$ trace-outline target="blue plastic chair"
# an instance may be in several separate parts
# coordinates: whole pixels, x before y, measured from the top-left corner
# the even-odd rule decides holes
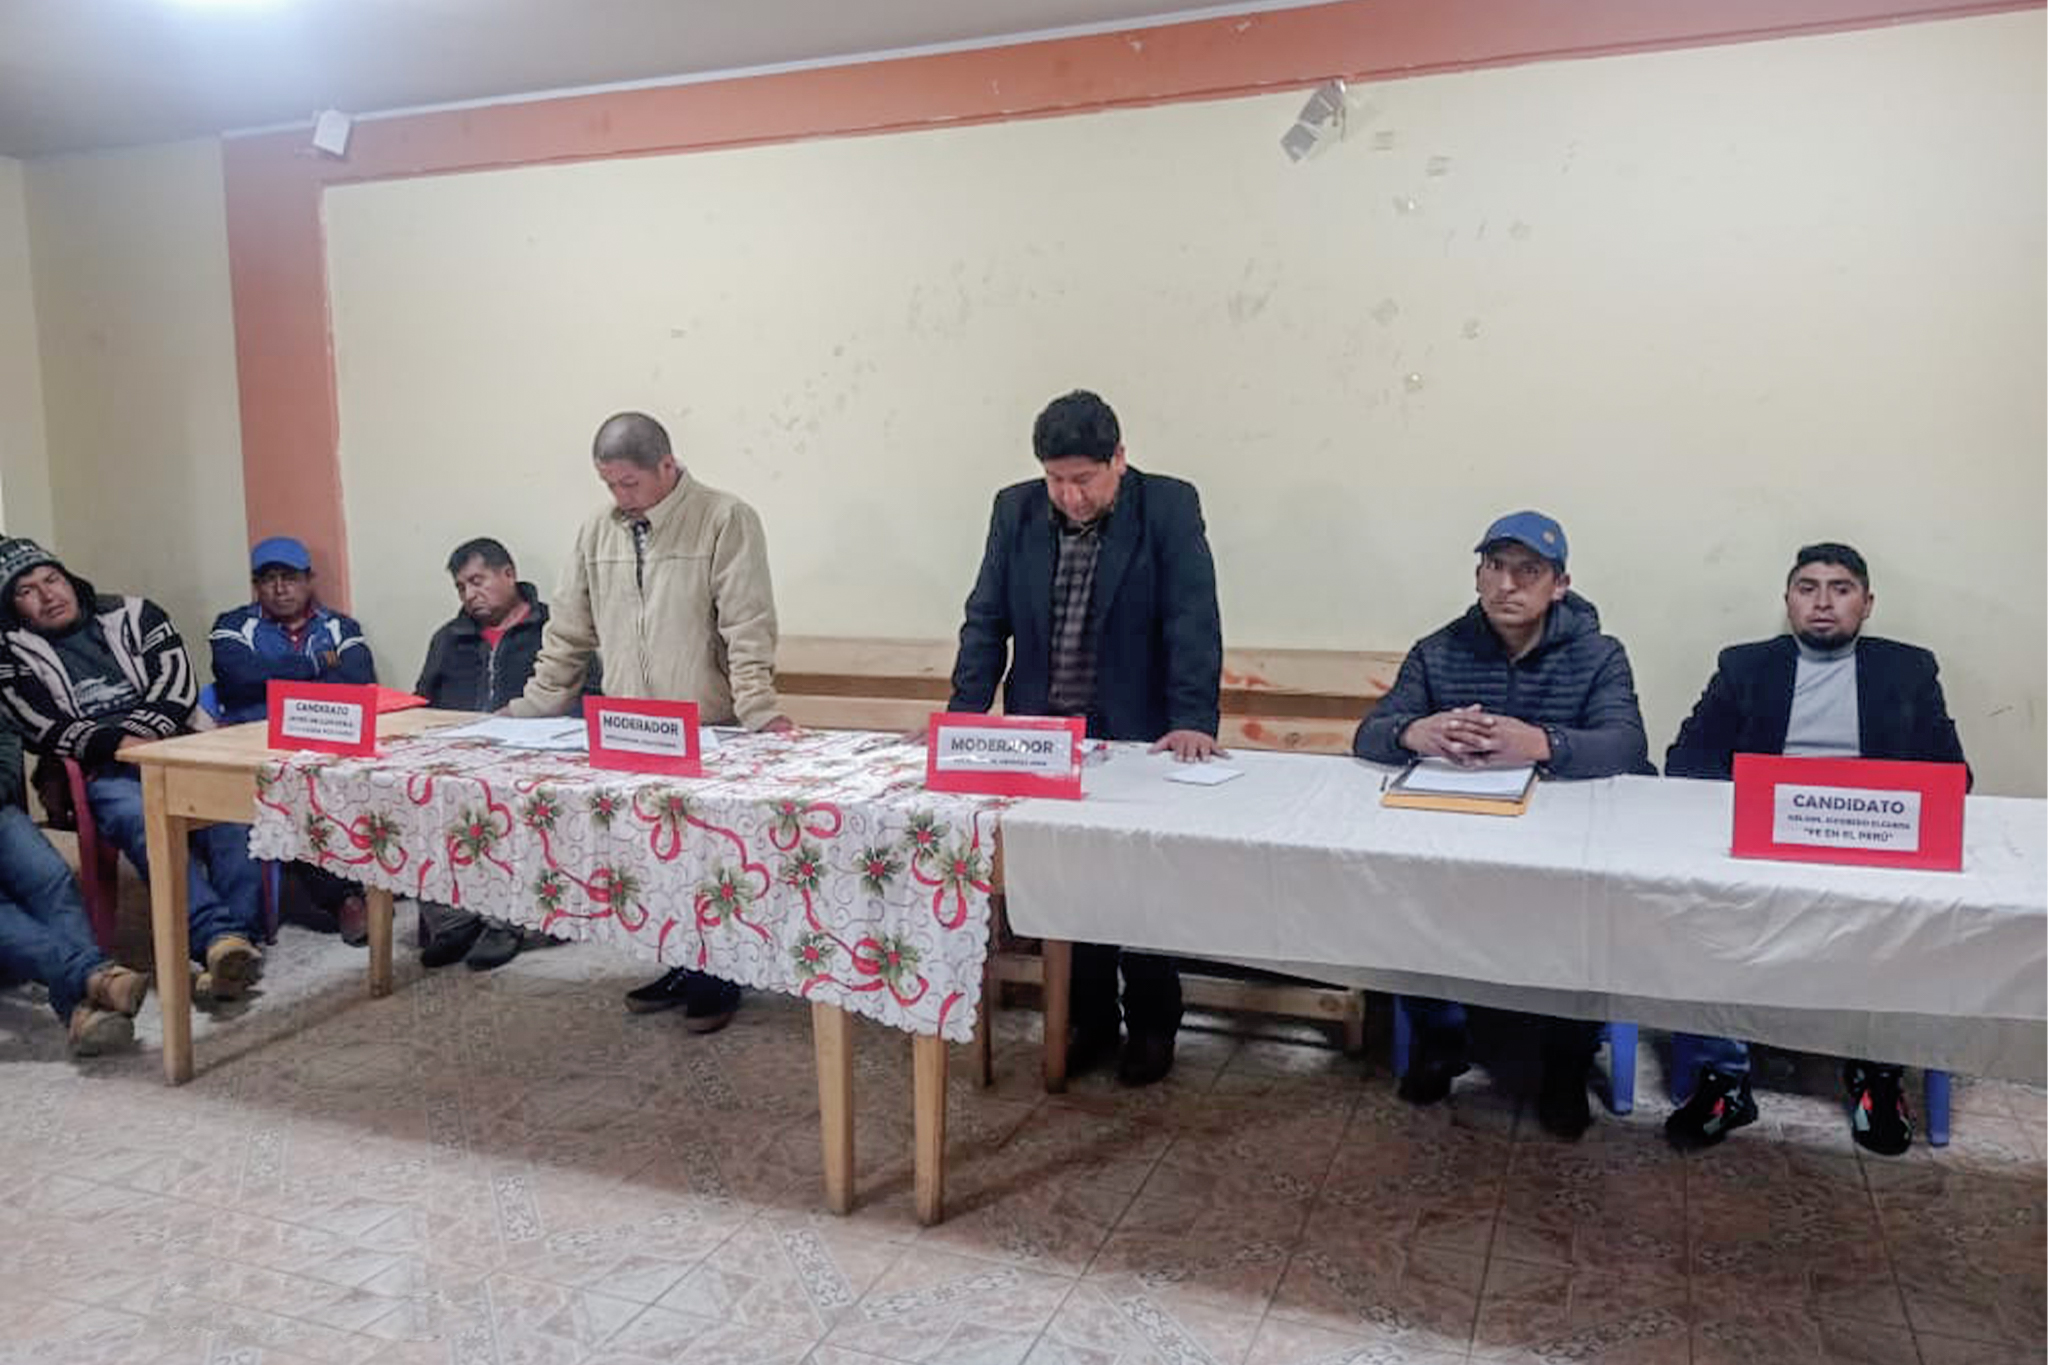
[[[1633,1108],[1636,1063],[1637,1027],[1630,1023],[1609,1022],[1601,1027],[1601,1037],[1609,1044],[1610,1056],[1608,1106],[1617,1115],[1628,1115]],[[1392,1061],[1395,1077],[1404,1076],[1408,1068],[1413,1044],[1413,1028],[1407,1011],[1397,997],[1393,1000]]]
[[[266,944],[274,944],[277,939],[281,913],[282,889],[281,880],[283,864],[276,861],[265,861],[261,907],[263,934]],[[197,706],[217,723],[224,723],[224,709],[220,704],[215,686],[210,683],[200,689]]]

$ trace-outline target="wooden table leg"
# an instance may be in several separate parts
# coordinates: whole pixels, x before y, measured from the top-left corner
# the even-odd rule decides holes
[[[977,1010],[974,1046],[976,1073],[979,1085],[985,1089],[994,1085],[992,1033],[997,994],[1000,988],[996,973],[995,946],[992,941],[984,965],[981,996]]]
[[[947,1045],[942,1037],[918,1034],[913,1037],[914,1120],[914,1182],[916,1213],[920,1224],[932,1227],[944,1219],[945,1147],[947,1071]]]
[[[843,1215],[852,1211],[855,1153],[852,1095],[852,1058],[848,1017],[838,1007],[821,1002],[812,1002],[812,1023],[817,1071],[826,1203],[831,1212]]]
[[[153,764],[141,767],[148,860],[156,992],[162,1021],[164,1073],[168,1084],[180,1085],[192,1078],[194,1067],[191,1031],[190,930],[187,886],[189,823],[168,813],[165,769]]]
[[[369,991],[372,998],[390,995],[393,988],[393,960],[394,898],[390,891],[372,887],[365,887],[369,961]]]
[[[1066,1087],[1067,1042],[1069,1029],[1072,945],[1067,941],[1047,939],[1042,941],[1042,980],[1044,1011],[1044,1089],[1051,1093],[1063,1093]]]

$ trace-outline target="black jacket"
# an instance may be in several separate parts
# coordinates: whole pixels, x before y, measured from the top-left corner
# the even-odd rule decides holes
[[[1150,741],[1179,728],[1214,735],[1218,728],[1222,648],[1214,569],[1196,488],[1188,482],[1127,467],[1099,549],[1088,628],[1095,647],[1096,693],[1087,730],[1097,738]],[[1046,483],[1041,479],[1006,487],[995,498],[982,565],[966,606],[952,681],[951,711],[984,712],[991,707],[1000,680],[1006,714],[1039,715],[1048,713],[1051,665],[1051,601],[1057,531]]]
[[[1791,635],[1733,646],[1721,651],[1713,677],[1667,753],[1665,769],[1670,776],[1729,780],[1735,753],[1782,754],[1786,742],[1798,657],[1797,643]],[[1928,650],[1880,638],[1864,637],[1857,642],[1856,661],[1860,752],[1863,758],[1965,763],[1958,732],[1946,709],[1935,657]]]
[[[1624,774],[1654,775],[1629,662],[1621,642],[1601,633],[1597,610],[1585,599],[1570,591],[1548,611],[1540,641],[1518,660],[1510,658],[1476,602],[1464,615],[1415,644],[1404,659],[1394,686],[1361,724],[1354,738],[1354,752],[1361,758],[1389,764],[1409,762],[1416,756],[1399,743],[1409,723],[1438,712],[1477,703],[1489,711],[1540,726],[1549,733],[1553,753],[1546,770],[1560,778],[1598,778]]]
[[[527,616],[508,630],[494,649],[486,642],[476,621],[460,613],[434,634],[415,691],[433,707],[467,711],[494,711],[521,695],[532,672],[549,613],[532,585],[521,581],[518,590],[530,608]]]

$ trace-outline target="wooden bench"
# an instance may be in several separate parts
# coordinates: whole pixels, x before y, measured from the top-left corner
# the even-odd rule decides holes
[[[1349,753],[1356,724],[1390,688],[1403,656],[1391,653],[1270,649],[1226,649],[1222,679],[1220,736],[1224,747],[1334,754]],[[948,702],[955,644],[946,640],[786,636],[778,646],[777,688],[785,711],[799,724],[815,727],[909,732],[919,728]],[[1185,1003],[1198,1008],[1259,1013],[1311,1020],[1339,1028],[1346,1050],[1359,1051],[1364,1042],[1364,992],[1300,982],[1238,978],[1220,970],[1183,972]],[[1043,968],[1033,942],[1013,939],[998,919],[999,952],[992,959],[988,990],[990,1008],[1004,982],[1043,986]]]

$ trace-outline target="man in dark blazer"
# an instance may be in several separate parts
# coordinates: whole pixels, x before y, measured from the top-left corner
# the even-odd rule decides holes
[[[1667,752],[1667,776],[1730,780],[1736,753],[1965,763],[1963,749],[1945,704],[1934,655],[1925,649],[1859,634],[1874,604],[1866,560],[1850,545],[1826,542],[1800,548],[1786,583],[1785,600],[1790,634],[1724,649],[1704,693]],[[1675,1085],[1691,1085],[1691,1094],[1666,1123],[1667,1138],[1678,1148],[1709,1147],[1759,1115],[1750,1089],[1748,1045],[1736,1040],[1682,1035],[1677,1043],[1699,1061],[1695,1075],[1676,1078]],[[1913,1131],[1898,1067],[1854,1060],[1846,1065],[1855,1142],[1880,1154],[1897,1155],[1909,1147]]]
[[[1044,477],[1005,488],[995,498],[983,561],[965,610],[948,709],[958,712],[988,711],[1000,681],[1007,715],[1085,716],[1091,738],[1147,742],[1183,761],[1201,761],[1220,751],[1217,745],[1222,646],[1214,570],[1196,489],[1190,483],[1128,467],[1116,415],[1096,394],[1077,390],[1051,402],[1036,419],[1032,441]],[[1125,1085],[1150,1085],[1169,1072],[1183,1007],[1178,972],[1170,959],[1097,944],[1075,944],[1073,958],[1074,1030],[1069,1049],[1070,1075],[1100,1064],[1118,1043],[1117,972],[1121,965],[1124,1042],[1117,1073]]]

